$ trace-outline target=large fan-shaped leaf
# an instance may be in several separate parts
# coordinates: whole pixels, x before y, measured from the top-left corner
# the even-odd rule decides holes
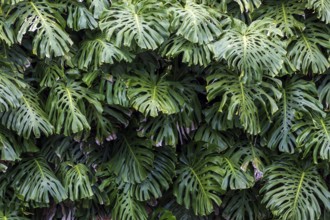
[[[305,151],[304,154],[306,156],[308,152],[313,151],[313,156],[315,164],[319,158],[330,161],[330,117],[328,114],[326,118],[318,117],[314,117],[313,120],[306,120],[299,123],[293,129],[299,129],[297,128],[303,129],[297,138],[297,143],[299,147],[303,147]]]
[[[94,195],[91,185],[92,185],[91,179],[90,181],[91,171],[85,165],[80,163],[75,165],[71,164],[69,162],[61,165],[62,169],[61,170],[61,174],[64,180],[63,179],[65,190],[67,191],[68,197],[70,200],[74,201],[79,200],[85,198],[89,198]]]
[[[153,168],[144,181],[138,184],[133,185],[131,190],[132,196],[134,196],[137,200],[142,201],[147,201],[147,200],[160,198],[162,195],[162,191],[167,190],[172,182],[172,179],[174,175],[175,168],[176,156],[173,148],[167,147],[163,147],[155,150],[155,159],[153,164]]]
[[[115,143],[116,147],[113,158],[111,160],[109,165],[109,169],[115,173],[119,177],[120,181],[131,183],[140,183],[146,179],[152,168],[154,160],[154,154],[152,150],[152,147],[150,142],[143,139],[123,136]]]
[[[295,68],[305,74],[309,73],[310,71],[314,73],[321,73],[325,72],[330,65],[327,54],[329,54],[322,50],[326,49],[330,50],[330,43],[329,39],[330,29],[326,25],[319,22],[314,18],[311,18],[305,21],[306,28],[300,33],[300,36],[289,45],[289,49],[288,56],[291,62],[294,64]]]
[[[178,203],[183,205],[188,209],[192,209],[196,215],[207,215],[214,211],[214,205],[221,205],[221,200],[219,196],[221,192],[221,183],[223,172],[223,168],[216,163],[220,160],[216,148],[206,148],[199,144],[186,146],[182,155],[181,153],[179,166],[177,172],[177,178],[174,184],[174,194]]]
[[[164,76],[160,77],[155,74],[142,73],[135,76],[130,77],[128,94],[127,94],[131,102],[131,105],[137,110],[146,115],[149,115],[153,117],[157,116],[161,112],[165,114],[172,114],[177,113],[181,110],[183,105],[185,101],[183,96],[179,92],[182,86],[179,82],[175,82],[167,80]]]
[[[270,129],[268,132],[269,136],[267,146],[272,149],[278,148],[282,152],[293,153],[295,149],[296,145],[296,135],[292,129],[298,120],[295,114],[309,114],[310,112],[314,112],[320,114],[324,114],[322,110],[322,106],[320,102],[316,99],[317,93],[314,83],[306,81],[297,77],[295,77],[285,82],[282,91],[282,98],[278,104],[280,110],[274,114],[273,119],[272,117],[273,124],[269,125]]]
[[[162,56],[171,57],[176,57],[182,54],[182,62],[187,63],[190,65],[195,65],[206,66],[211,63],[213,54],[211,45],[209,44],[203,44],[199,45],[195,43],[193,43],[180,36],[174,36],[164,42],[163,46],[160,48]]]
[[[261,213],[262,210],[259,203],[256,190],[252,189],[246,189],[248,190],[231,191],[227,194],[223,201],[223,205],[224,209],[223,214],[222,214],[225,219],[246,220],[259,220],[263,219]]]
[[[16,137],[15,136],[11,134],[11,132],[1,126],[0,127],[0,161],[14,161],[20,159],[19,157],[21,150],[20,151],[19,146],[20,144],[16,141]],[[1,162],[0,164],[1,166]]]
[[[124,192],[119,194],[116,200],[116,202],[113,209],[113,218],[116,219],[138,220],[146,220],[147,218],[147,213],[145,208],[142,202],[137,201],[133,198],[131,197],[129,193]]]
[[[5,42],[6,44],[10,46],[14,43],[15,39],[14,31],[12,29],[6,20],[2,17],[0,17],[0,40]]]
[[[296,161],[292,159],[285,158],[281,158],[277,161],[273,162],[273,164],[267,168],[265,175],[266,182],[260,193],[265,193],[262,202],[265,203],[275,216],[281,219],[303,220],[318,219],[321,213],[321,204],[330,210],[330,194],[322,178],[318,172],[316,167],[310,164],[305,164],[301,161]]]
[[[66,84],[59,82],[52,89],[49,96],[47,101],[46,108],[49,113],[49,117],[52,123],[55,127],[55,132],[60,133],[62,132],[66,135],[79,132],[85,129],[89,130],[90,126],[87,120],[85,115],[82,113],[84,109],[82,105],[82,99],[86,99],[92,104],[94,105],[98,112],[102,112],[102,106],[98,101],[102,98],[100,95],[96,94],[89,90],[81,86],[79,82],[71,82]]]
[[[195,130],[200,120],[200,113],[199,108],[201,107],[196,105],[194,109],[190,110],[186,108],[181,112],[176,114],[170,115],[160,115],[154,118],[147,120],[140,125],[139,133],[138,134],[145,137],[150,138],[155,146],[162,146],[166,145],[175,146],[179,143],[183,143],[183,141],[187,139],[191,131]]]
[[[78,1],[69,1],[71,2],[64,1],[67,5],[67,9],[68,13],[67,22],[68,27],[72,28],[73,30],[78,31],[84,29],[90,29],[92,30],[98,27],[98,24],[93,15],[85,6],[84,4]]]
[[[111,1],[109,0],[87,0],[88,4],[89,2],[89,7],[92,12],[93,12],[93,16],[98,19],[103,12],[105,10],[109,8],[110,6]]]
[[[22,91],[21,93],[20,88],[25,87],[25,84],[19,80],[11,76],[4,72],[0,68],[0,112],[14,108],[19,107],[20,103],[20,100],[22,96]]]
[[[232,139],[231,141],[232,136],[229,132],[228,136],[226,133],[221,133],[220,131],[214,130],[207,125],[205,124],[203,125],[201,125],[197,130],[194,135],[194,140],[198,142],[199,141],[201,141],[209,144],[210,145],[218,147],[220,151],[222,151],[232,146]]]
[[[78,67],[82,69],[87,69],[90,67],[96,68],[100,66],[105,63],[112,64],[116,61],[120,61],[124,60],[124,61],[128,62],[132,61],[133,55],[127,51],[123,49],[117,47],[111,43],[106,41],[102,36],[100,36],[93,39],[84,41],[82,44],[78,53]]]
[[[229,120],[233,120],[235,114],[239,114],[240,121],[246,131],[251,134],[258,134],[261,130],[260,126],[259,111],[260,106],[265,110],[266,114],[269,115],[269,110],[272,115],[279,109],[275,100],[280,98],[281,94],[278,88],[281,83],[278,79],[265,78],[263,82],[252,84],[244,84],[239,78],[239,77],[232,73],[225,73],[224,70],[220,70],[221,72],[210,75],[207,79],[208,86],[206,88],[208,93],[207,97],[210,102],[219,96],[223,98],[219,108],[219,112],[226,111],[228,121]]]
[[[206,44],[212,41],[221,34],[221,24],[220,20],[222,15],[217,11],[210,7],[201,4],[197,4],[193,1],[186,1],[185,5],[181,5],[180,3],[174,4],[168,9],[172,13],[173,19],[171,22],[171,28],[176,30],[176,35],[179,35],[191,42],[201,44]]]
[[[259,7],[260,7],[261,3],[262,5],[262,0],[234,0],[239,6],[242,13],[245,11],[246,12],[251,12],[255,9]]]
[[[307,7],[316,11],[317,11],[318,17],[319,18],[327,23],[329,23],[330,21],[330,1],[328,0],[308,0]]]
[[[42,58],[46,57],[61,56],[65,55],[70,49],[69,47],[73,44],[68,34],[64,30],[65,22],[63,18],[58,11],[59,5],[51,3],[45,0],[40,1],[23,1],[15,5],[15,11],[11,14],[10,21],[14,23],[16,28],[17,34],[17,39],[19,43],[21,43],[24,35],[28,32],[36,32],[36,35],[34,36],[32,44],[33,48],[33,53],[38,55]]]
[[[12,174],[14,177],[13,186],[17,193],[23,197],[25,201],[30,201],[30,200],[41,203],[50,203],[51,198],[55,200],[55,202],[60,202],[68,197],[67,196],[64,188],[58,179],[57,179],[47,163],[44,159],[40,157],[35,157],[37,158],[26,159],[20,162]]]
[[[304,10],[305,8],[303,3],[302,5],[300,0],[290,0],[292,1],[281,0],[275,1],[270,0],[264,1],[264,6],[259,9],[256,13],[259,19],[265,19],[270,18],[274,19],[276,23],[278,28],[283,32],[285,36],[290,37],[297,35],[297,30],[301,30],[304,28],[304,24],[299,21],[294,17],[297,15],[304,15]]]
[[[241,166],[243,165],[243,161],[241,161],[242,153],[239,148],[238,150],[234,148],[229,150],[222,156],[222,157],[219,163],[220,165],[224,170],[225,171],[221,187],[223,190],[232,189],[244,189],[252,187],[254,183],[254,179],[251,173],[244,170],[245,169]]]
[[[168,30],[169,26],[169,23],[167,19],[167,15],[163,5],[160,1],[152,0],[140,0],[133,4],[131,1],[119,2],[114,2],[109,10],[106,10],[103,14],[99,24],[100,28],[106,35],[108,39],[114,38],[117,46],[129,46],[136,44],[143,49],[156,49],[165,39],[169,34]]]
[[[47,136],[51,135],[53,132],[53,127],[48,120],[47,115],[41,107],[39,98],[35,92],[31,89],[24,89],[24,94],[21,99],[20,106],[14,109],[9,110],[5,112],[0,113],[1,123],[8,128],[16,131],[20,135],[28,139],[32,134],[38,138],[43,134]]]
[[[243,78],[244,76],[244,81],[256,79],[261,80],[263,73],[268,73],[272,75],[277,75],[282,66],[286,52],[279,37],[282,35],[281,31],[277,28],[273,20],[266,19],[254,21],[248,26],[240,20],[234,19],[232,23],[232,27],[225,31],[220,40],[214,43],[214,51],[216,59],[225,59],[228,63],[230,67],[239,69]]]
[[[318,91],[319,99],[323,105],[325,110],[329,110],[330,106],[330,74],[325,74],[318,78],[317,80],[319,83],[318,87]]]

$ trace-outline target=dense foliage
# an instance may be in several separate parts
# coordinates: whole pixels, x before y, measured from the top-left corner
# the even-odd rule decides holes
[[[330,72],[330,0],[112,0],[0,0],[0,220],[45,219],[112,219],[117,220],[168,219],[278,219],[299,220],[330,219]]]

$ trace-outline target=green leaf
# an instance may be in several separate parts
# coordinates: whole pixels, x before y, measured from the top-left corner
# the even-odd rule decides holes
[[[299,123],[299,119],[297,119],[297,114],[302,114],[306,115],[314,113],[324,115],[321,103],[316,99],[317,95],[317,91],[315,85],[311,82],[296,77],[290,79],[285,82],[282,91],[282,99],[278,103],[279,108],[280,110],[275,113],[272,119],[273,123],[269,125],[268,137],[268,141],[267,146],[272,149],[278,148],[281,152],[294,153],[296,146],[296,135],[292,128],[296,125],[295,124]]]
[[[22,97],[22,93],[19,88],[24,88],[25,84],[18,79],[15,79],[17,78],[11,76],[2,70],[0,68],[0,112],[6,111],[10,109],[11,108],[15,108],[20,106],[20,100]]]
[[[199,141],[205,142],[206,143],[210,146],[215,146],[220,150],[218,151],[223,151],[229,147],[233,146],[232,145],[232,139],[231,141],[232,136],[229,132],[228,135],[226,133],[222,133],[209,127],[208,125],[204,124],[205,125],[201,125],[197,130],[194,135],[194,141],[198,142]]]
[[[116,202],[113,209],[113,215],[112,215],[114,219],[120,219],[139,220],[147,220],[147,213],[143,203],[137,201],[133,198],[127,193],[124,192],[119,194],[116,200]]]
[[[293,129],[300,129],[301,131],[297,138],[297,145],[304,148],[304,157],[311,151],[313,151],[313,158],[315,163],[317,163],[319,157],[320,159],[330,161],[330,123],[329,121],[330,117],[328,114],[325,118],[319,117],[314,117],[313,120],[305,120],[297,124]]]
[[[10,26],[6,20],[2,17],[0,17],[0,40],[4,42],[8,45],[11,46],[15,41],[15,37],[13,29]]]
[[[132,107],[147,116],[156,117],[161,112],[165,114],[172,114],[180,112],[185,101],[183,96],[179,93],[182,85],[178,82],[174,82],[166,79],[164,75],[160,77],[159,75],[145,73],[141,73],[130,77],[129,82],[129,87],[127,95],[130,100]]]
[[[41,78],[40,85],[42,87],[53,87],[57,82],[66,78],[63,67],[54,63],[50,63],[50,64],[39,62],[37,67],[36,70],[36,74]]]
[[[240,20],[234,19],[231,28],[225,30],[220,39],[214,43],[214,52],[216,60],[225,59],[231,68],[235,68],[239,70],[244,81],[260,80],[262,79],[262,75],[267,73],[273,75],[273,76],[278,74],[283,64],[286,52],[283,46],[284,46],[279,37],[283,35],[281,32],[276,26],[275,22],[269,19],[257,20],[253,22],[248,26]]]
[[[153,167],[147,177],[143,182],[133,185],[131,189],[132,196],[139,201],[147,201],[153,199],[161,198],[163,195],[163,191],[168,190],[172,181],[173,175],[174,177],[176,158],[175,151],[169,147],[164,147],[155,149],[155,158],[153,163]]]
[[[46,104],[46,108],[49,114],[50,120],[55,127],[55,132],[58,134],[62,132],[66,135],[70,135],[81,131],[85,129],[89,131],[90,126],[84,114],[83,99],[87,100],[89,102],[94,105],[98,112],[102,112],[102,107],[99,101],[103,97],[81,86],[79,82],[69,82],[66,84],[59,82],[52,89],[49,96]]]
[[[274,216],[283,219],[301,220],[318,219],[321,214],[321,205],[324,205],[328,210],[330,207],[330,194],[322,178],[318,172],[316,167],[310,164],[287,157],[282,157],[272,163],[272,165],[268,167],[265,173],[265,184],[261,190],[264,195],[262,201],[272,212]]]
[[[35,138],[39,138],[43,134],[47,136],[52,134],[54,129],[52,125],[48,120],[47,116],[40,104],[39,98],[36,92],[31,88],[23,90],[24,94],[21,98],[20,106],[14,109],[11,109],[5,112],[0,113],[1,123],[9,129],[16,131],[18,135],[22,136],[27,139],[33,134]]]
[[[221,187],[224,190],[233,189],[231,190],[240,189],[246,189],[252,187],[254,183],[254,179],[251,173],[244,170],[244,159],[243,161],[241,160],[243,155],[244,155],[244,149],[238,149],[232,148],[234,149],[229,149],[221,158],[219,162],[219,166],[223,169],[224,169],[224,173],[222,182]],[[246,161],[249,162],[249,160]]]
[[[176,35],[182,36],[185,39],[191,42],[191,43],[206,44],[212,41],[218,37],[221,33],[221,29],[222,25],[221,20],[222,15],[217,11],[212,8],[202,4],[197,4],[193,1],[186,1],[184,5],[179,4],[181,3],[172,4],[169,10],[173,18],[171,22],[171,28],[175,31]]]
[[[169,26],[166,12],[162,3],[155,0],[140,0],[135,3],[130,1],[122,2],[114,2],[109,10],[106,10],[102,15],[99,25],[100,29],[105,33],[108,39],[114,39],[117,46],[125,46],[130,47],[134,44],[143,49],[155,49],[162,43],[169,34],[168,30]]]
[[[68,198],[64,188],[60,182],[51,170],[44,158],[38,157],[27,159],[20,162],[17,167],[13,171],[12,176],[14,176],[13,182],[13,186],[18,195],[22,196],[25,201],[34,201],[40,203],[50,203],[50,199],[54,199],[56,203],[60,202]]]
[[[92,174],[88,167],[86,167],[86,165],[80,163],[75,165],[74,165],[69,162],[61,164],[61,173],[63,180],[64,186],[67,193],[68,197],[71,201],[78,201],[85,198],[89,198],[93,196],[94,194],[92,188],[92,182],[90,178],[91,174]]]
[[[104,10],[109,9],[111,1],[109,0],[87,0],[88,4],[89,4],[89,8],[93,13],[94,18],[98,19],[104,11]]]
[[[318,86],[318,94],[320,102],[322,103],[325,110],[328,111],[330,107],[330,76],[329,74],[325,74],[325,75],[318,78],[317,81],[320,82]]]
[[[307,4],[307,8],[312,9],[313,9],[317,12],[318,16],[318,18],[327,23],[329,23],[330,21],[330,1],[328,0],[308,0]]]
[[[207,84],[206,88],[207,92],[207,98],[210,102],[218,97],[221,97],[221,101],[219,109],[219,113],[225,111],[228,120],[233,120],[235,115],[238,115],[244,130],[251,134],[257,134],[261,132],[259,113],[259,108],[263,109],[268,117],[270,116],[269,111],[272,115],[278,110],[277,101],[282,95],[278,89],[282,83],[278,79],[265,77],[264,80],[258,83],[250,84],[244,84],[234,73],[226,72],[220,69],[218,73],[215,73],[207,77]]]
[[[120,62],[121,61],[131,62],[134,56],[130,53],[124,49],[119,48],[107,41],[101,36],[100,36],[93,39],[85,40],[82,44],[78,53],[78,67],[81,69],[87,69],[90,67],[97,68],[103,64],[112,64],[116,61]]]
[[[170,58],[174,58],[180,56],[178,55],[182,55],[182,62],[191,65],[195,65],[206,66],[211,63],[213,55],[212,46],[209,44],[203,44],[199,45],[195,43],[193,43],[180,36],[174,36],[165,41],[160,49],[162,57],[163,56],[165,56]]]
[[[36,32],[36,34],[33,38],[32,45],[32,52],[42,58],[48,58],[62,56],[69,52],[70,47],[73,43],[68,34],[64,30],[65,22],[60,14],[58,10],[61,6],[57,4],[52,4],[45,0],[41,1],[24,1],[20,2],[14,6],[15,8],[14,12],[10,15],[9,21],[13,23],[16,28],[17,38],[18,42],[22,43],[23,36],[28,32]]]
[[[68,27],[74,29],[72,30],[78,31],[84,29],[88,29],[93,30],[97,28],[98,24],[93,15],[85,6],[83,3],[79,2],[72,1],[70,2],[65,1],[63,2],[67,4],[67,9],[68,13],[67,22]]]
[[[259,8],[262,3],[262,0],[233,0],[239,5],[241,12],[241,13],[246,12],[252,12],[257,8]]]
[[[153,167],[154,159],[154,153],[150,142],[140,138],[123,136],[115,143],[116,149],[114,150],[114,154],[109,164],[109,169],[115,173],[119,178],[119,180],[124,182],[131,183],[140,183],[145,180],[148,176]]]
[[[305,20],[305,30],[301,31],[299,37],[290,43],[288,49],[288,59],[292,62],[296,69],[301,71],[303,74],[314,73],[321,73],[325,72],[330,65],[328,58],[328,53],[323,51],[330,48],[330,42],[328,37],[330,33],[330,29],[326,25],[319,22],[313,17]]]
[[[260,7],[256,12],[258,19],[264,19],[273,18],[276,23],[277,28],[281,30],[286,37],[292,37],[297,35],[297,30],[302,30],[306,26],[294,17],[298,15],[303,16],[305,7],[300,0],[290,0],[292,1],[281,0],[277,1],[267,0],[263,2],[263,7]]]
[[[225,197],[223,201],[223,205],[224,209],[222,216],[226,219],[244,220],[246,219],[253,220],[257,219],[259,220],[264,219],[262,215],[261,214],[261,209],[257,196],[258,196],[256,190],[252,189],[248,189],[246,190],[242,190],[230,191]]]
[[[176,198],[176,200],[179,204],[183,204],[187,209],[192,209],[195,215],[208,215],[214,211],[214,205],[221,205],[220,193],[222,192],[221,187],[221,183],[223,172],[224,172],[221,166],[219,166],[217,162],[220,158],[217,153],[216,148],[206,148],[199,144],[195,144],[193,145],[189,145],[184,148],[184,152],[180,156],[178,169],[177,172],[177,178],[174,184],[173,192]]]
[[[0,161],[13,161],[21,159],[19,158],[21,151],[21,149],[19,149],[19,145],[20,145],[16,140],[17,138],[8,130],[1,126],[0,127]],[[2,165],[1,162],[0,165]]]

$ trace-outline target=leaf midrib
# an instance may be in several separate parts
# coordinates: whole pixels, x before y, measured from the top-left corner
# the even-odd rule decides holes
[[[293,209],[294,211],[297,207],[298,200],[300,195],[301,190],[304,178],[305,178],[305,172],[302,172],[302,173],[299,183],[295,197],[293,205]]]

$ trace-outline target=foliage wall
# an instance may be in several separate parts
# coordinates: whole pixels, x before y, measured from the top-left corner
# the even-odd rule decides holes
[[[330,218],[329,166],[330,156],[330,58],[330,0],[172,0],[128,0],[124,1],[92,0],[0,0],[0,15],[0,219],[103,219],[126,220],[155,219],[270,219],[309,220]]]

